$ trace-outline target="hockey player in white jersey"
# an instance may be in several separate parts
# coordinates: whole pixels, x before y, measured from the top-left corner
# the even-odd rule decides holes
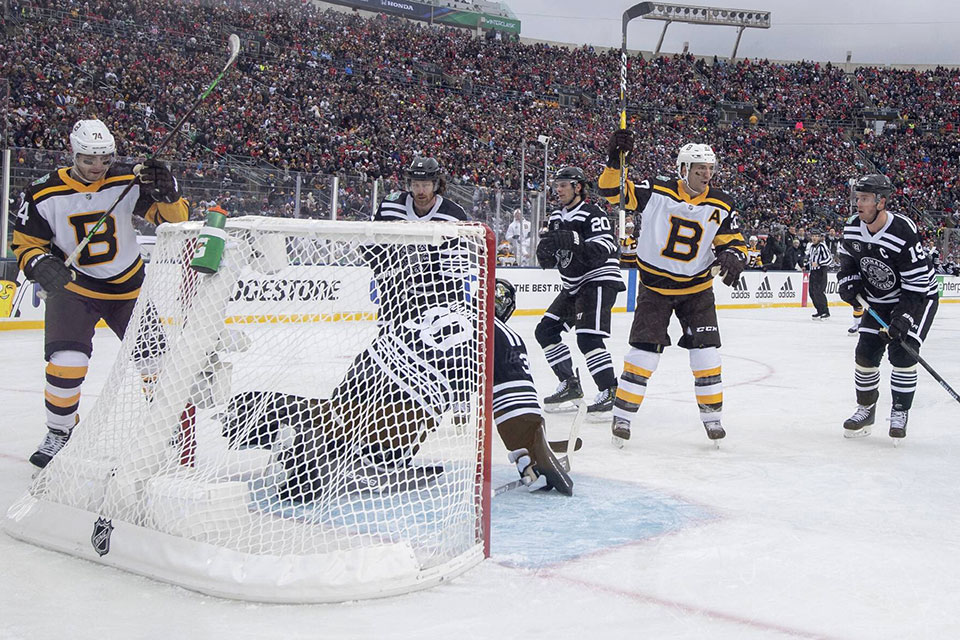
[[[863,296],[889,327],[885,330],[870,313],[862,316],[855,356],[855,379],[857,410],[843,425],[845,438],[868,436],[874,423],[879,396],[880,364],[885,350],[892,366],[890,382],[892,405],[890,416],[889,437],[905,438],[909,411],[912,406],[917,384],[917,360],[902,346],[905,342],[918,352],[931,326],[938,307],[938,290],[932,267],[924,251],[915,224],[905,216],[887,209],[894,190],[891,181],[885,175],[873,174],[859,178],[854,186],[858,216],[850,219],[844,228],[842,242],[839,250],[841,267],[838,276],[838,290],[842,299],[852,305],[859,304],[857,296]]]
[[[644,399],[648,380],[656,369],[663,349],[671,343],[668,331],[671,315],[676,314],[683,332],[678,344],[688,350],[696,397],[705,431],[712,441],[726,436],[721,422],[722,398],[720,340],[713,289],[713,276],[718,271],[727,287],[735,284],[746,264],[746,246],[739,229],[732,198],[710,184],[718,165],[714,151],[707,144],[686,144],[679,151],[676,164],[677,180],[626,181],[626,210],[636,211],[641,227],[637,256],[640,280],[628,351],[617,390],[612,423],[613,443],[621,448],[630,435],[631,421]],[[619,204],[620,156],[628,157],[634,148],[632,134],[627,130],[618,130],[610,137],[607,165],[597,181],[601,194],[614,204]]]
[[[80,389],[87,372],[95,326],[101,318],[120,339],[126,331],[145,273],[131,217],[138,215],[155,224],[187,220],[187,202],[181,198],[177,183],[165,164],[154,158],[137,167],[137,174],[116,165],[116,143],[105,123],[95,119],[77,121],[69,137],[74,163],[37,179],[22,195],[11,246],[26,277],[40,285],[46,293],[44,338],[46,366],[45,402],[47,434],[37,451],[30,458],[31,464],[43,468],[66,443],[79,417]],[[71,268],[64,262],[131,181],[135,184],[94,235]],[[153,344],[142,347],[157,356],[162,347],[162,331],[146,331]]]

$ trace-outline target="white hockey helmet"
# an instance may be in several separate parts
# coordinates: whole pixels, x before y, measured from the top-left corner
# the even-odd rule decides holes
[[[79,120],[74,126],[70,136],[71,151],[75,162],[78,154],[102,156],[115,154],[116,150],[115,139],[105,124],[97,119]]]
[[[695,163],[713,163],[716,171],[717,162],[716,155],[712,148],[708,144],[689,143],[682,146],[677,157],[677,175],[682,180],[686,180],[691,165]]]

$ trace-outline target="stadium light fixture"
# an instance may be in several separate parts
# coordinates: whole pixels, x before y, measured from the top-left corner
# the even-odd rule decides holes
[[[692,5],[669,4],[663,3],[651,3],[653,7],[652,11],[644,15],[644,19],[665,21],[654,55],[659,54],[666,31],[671,22],[680,22],[705,25],[728,26],[736,27],[738,31],[731,58],[735,59],[743,31],[747,28],[757,28],[768,29],[771,25],[771,12],[763,11]]]

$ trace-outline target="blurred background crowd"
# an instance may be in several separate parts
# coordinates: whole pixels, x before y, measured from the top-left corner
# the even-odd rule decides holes
[[[133,159],[150,153],[224,63],[226,35],[236,31],[245,43],[238,69],[219,85],[164,155],[172,163],[196,212],[213,201],[233,212],[306,217],[368,219],[377,200],[398,187],[401,170],[415,154],[437,157],[449,181],[449,192],[474,218],[490,223],[502,241],[502,262],[526,264],[530,235],[552,204],[544,181],[560,166],[576,164],[595,176],[603,165],[607,137],[616,123],[619,104],[619,51],[538,43],[379,15],[366,17],[295,0],[219,0],[213,4],[169,0],[7,0],[0,43],[0,98],[3,102],[5,144],[13,149],[13,192],[54,167],[68,164],[67,135],[76,119],[97,116],[116,134],[120,154]],[[954,69],[839,68],[828,63],[709,59],[670,54],[653,59],[633,58],[629,75],[628,110],[637,141],[631,176],[673,175],[677,148],[690,141],[711,143],[721,160],[716,185],[734,195],[746,233],[786,251],[815,227],[836,238],[850,209],[848,180],[864,172],[885,172],[897,187],[894,208],[913,217],[942,257],[942,270],[954,268],[960,254],[954,240],[960,206],[960,71]]]

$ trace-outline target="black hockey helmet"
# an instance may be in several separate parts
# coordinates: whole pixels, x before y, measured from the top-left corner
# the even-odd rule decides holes
[[[857,179],[853,187],[855,192],[873,193],[880,197],[888,197],[893,193],[894,189],[893,184],[887,176],[880,174],[868,174]]]
[[[406,180],[430,180],[437,181],[440,176],[440,168],[438,162],[433,158],[415,157],[408,168],[404,171]]]
[[[578,182],[582,185],[582,189],[584,196],[588,187],[588,182],[584,171],[580,167],[566,166],[559,169],[554,176],[554,181],[568,180]]]
[[[495,315],[501,322],[505,322],[510,318],[516,307],[516,290],[513,284],[504,279],[497,278],[495,282]]]

